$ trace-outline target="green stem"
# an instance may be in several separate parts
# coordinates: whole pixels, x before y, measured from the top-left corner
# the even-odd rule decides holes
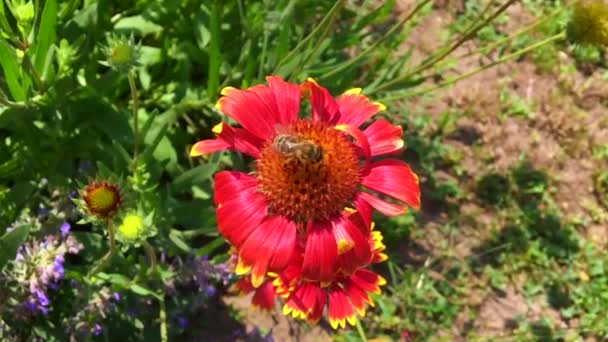
[[[162,295],[159,300],[160,308],[159,316],[160,322],[160,340],[163,342],[167,342],[168,340],[167,318],[166,309],[165,299]]]
[[[402,20],[392,26],[382,38],[377,41],[365,50],[344,64],[323,75],[322,78],[328,78],[341,72],[349,68],[353,65],[357,63],[364,57],[368,54],[373,51],[382,43],[396,32],[400,28],[404,25],[423,8],[432,0],[424,0],[419,4]]]
[[[442,61],[436,64],[438,68],[445,65],[456,62],[468,57],[479,54],[484,54],[499,47],[504,44],[513,40],[518,37],[527,33],[535,29],[548,21],[553,18],[561,12],[563,8],[559,8],[547,16],[544,17],[521,29],[513,34],[498,40],[493,43],[462,55],[457,57]]]
[[[464,43],[474,37],[480,29],[486,26],[501,14],[509,7],[518,0],[509,0],[498,9],[494,13],[477,25],[472,29],[461,36],[455,43],[448,47],[441,50],[439,54],[422,63],[404,75],[391,81],[387,82],[380,86],[367,92],[368,95],[393,86],[411,78],[412,76],[430,68],[454,51]]]
[[[464,74],[445,81],[435,86],[398,96],[388,97],[381,99],[384,101],[390,101],[404,98],[405,97],[415,96],[427,93],[453,84],[459,81],[475,75],[495,66],[516,58],[535,49],[553,42],[566,38],[566,32],[562,32],[538,42],[525,48],[504,56],[497,60],[484,66]]]
[[[139,135],[138,112],[139,107],[137,90],[133,72],[128,72],[128,79],[132,100],[133,121],[134,129],[134,143],[133,162],[135,168],[137,164],[139,145]]]
[[[157,261],[156,254],[153,247],[146,241],[145,240],[142,244],[150,261],[150,268],[152,272],[156,272],[157,270],[157,266],[158,262]]]
[[[364,330],[361,324],[361,320],[359,319],[357,319],[357,321],[356,325],[357,331],[362,342],[367,342],[367,338]]]
[[[108,231],[110,247],[108,251],[96,266],[89,272],[88,276],[89,278],[100,272],[104,269],[110,264],[112,259],[116,253],[117,247],[115,239],[115,235],[114,226],[111,220],[109,218],[106,223]]]
[[[294,49],[290,51],[288,55],[283,58],[277,65],[271,74],[276,74],[281,66],[292,58],[294,57],[295,53],[299,50],[310,41],[312,37],[316,36],[319,31],[332,19],[337,11],[343,6],[344,0],[338,0],[334,5],[317,26],[302,40],[298,43]]]

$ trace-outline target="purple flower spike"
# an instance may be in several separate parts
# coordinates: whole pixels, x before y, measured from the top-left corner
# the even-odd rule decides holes
[[[69,233],[71,229],[71,227],[70,223],[66,222],[65,222],[60,226],[60,230],[62,237],[66,237]]]

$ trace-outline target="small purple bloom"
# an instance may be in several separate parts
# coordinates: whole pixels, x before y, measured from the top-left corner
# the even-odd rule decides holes
[[[69,193],[69,197],[73,199],[77,198],[79,194],[78,193],[78,192],[74,190]]]
[[[6,228],[6,232],[11,232],[16,228],[13,224],[12,226],[10,226]]]
[[[206,291],[207,296],[210,297],[214,297],[217,292],[216,288],[212,285],[208,285]]]
[[[176,319],[177,323],[181,329],[186,329],[189,323],[188,319],[182,316],[177,316]]]
[[[97,336],[101,335],[103,331],[103,327],[98,323],[96,323],[93,328],[92,334],[95,336]]]
[[[70,223],[66,222],[65,222],[60,226],[60,230],[62,237],[66,237],[69,233],[71,229],[71,227]]]
[[[113,295],[113,299],[114,297],[115,301],[119,301],[121,300],[121,296],[119,292],[114,292]]]

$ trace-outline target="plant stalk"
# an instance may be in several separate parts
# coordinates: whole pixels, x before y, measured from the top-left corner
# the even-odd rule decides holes
[[[384,101],[390,101],[423,94],[451,85],[459,81],[475,75],[491,68],[495,66],[516,58],[522,55],[540,47],[556,41],[561,40],[566,38],[566,32],[562,32],[538,42],[525,48],[504,56],[484,66],[459,76],[447,80],[435,86],[398,96],[387,97],[382,99]]]
[[[115,238],[115,234],[114,225],[110,218],[106,222],[107,227],[109,236],[110,248],[108,251],[96,266],[89,272],[88,277],[92,277],[106,268],[110,264],[112,259],[116,253],[117,249]]]
[[[133,72],[130,71],[128,74],[128,79],[132,100],[133,121],[134,129],[134,144],[133,161],[134,167],[137,167],[138,154],[139,150],[139,134],[138,111],[139,107],[137,90]]]
[[[504,4],[491,15],[473,28],[464,34],[453,44],[447,48],[444,48],[439,54],[425,62],[423,62],[418,66],[404,75],[393,80],[385,83],[377,88],[371,90],[367,92],[368,95],[393,86],[411,78],[412,76],[430,68],[454,51],[464,43],[474,37],[477,32],[487,25],[504,12],[504,11],[518,0],[509,0]]]
[[[368,341],[364,330],[361,324],[361,320],[359,319],[357,319],[357,321],[356,325],[357,331],[362,342],[366,342]]]
[[[404,25],[432,0],[424,0],[419,4],[403,19],[391,27],[384,36],[358,55],[351,59],[346,63],[323,75],[322,78],[328,78],[345,70],[349,68],[353,65],[359,62],[361,59],[374,50],[389,37],[393,35],[396,31]]]

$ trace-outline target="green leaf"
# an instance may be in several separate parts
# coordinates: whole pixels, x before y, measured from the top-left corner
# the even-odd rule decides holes
[[[115,29],[119,31],[137,31],[144,35],[160,33],[163,29],[163,27],[153,22],[148,20],[141,15],[137,15],[129,17],[125,17],[119,20],[115,25]]]
[[[25,92],[20,83],[21,75],[21,69],[18,64],[14,50],[7,42],[0,38],[0,63],[4,72],[4,76],[9,88],[11,94],[14,100],[24,102],[26,98]]]
[[[6,38],[10,37],[14,35],[11,27],[7,20],[6,12],[4,8],[4,2],[0,0],[0,37],[6,37]]]
[[[140,285],[136,284],[131,284],[129,288],[131,291],[137,294],[144,296],[151,296],[155,297],[160,300],[161,298],[160,296],[151,290],[148,289]]]
[[[201,256],[206,256],[210,255],[213,251],[222,246],[226,243],[223,237],[219,237],[208,243],[197,251],[196,255],[200,257]]]
[[[211,5],[210,26],[211,34],[211,38],[209,50],[209,64],[208,77],[207,90],[209,98],[215,98],[217,94],[219,86],[219,74],[221,63],[220,41],[221,41],[220,23],[219,16],[220,11],[218,2],[214,1]]]
[[[21,225],[16,227],[10,232],[5,233],[0,239],[0,270],[9,260],[13,260],[15,258],[17,251],[19,247],[26,239],[29,234],[30,226],[28,225]]]
[[[47,55],[52,44],[54,44],[56,36],[57,12],[57,5],[56,0],[46,0],[44,6],[38,31],[38,36],[35,44],[36,44],[34,56],[34,66],[39,74],[43,74],[43,70],[45,65]]]
[[[217,169],[217,163],[209,163],[202,165],[198,166],[183,173],[176,178],[171,185],[171,190],[175,193],[185,190],[194,185],[199,184],[210,178]]]
[[[187,242],[186,242],[182,239],[183,235],[179,231],[175,230],[171,230],[170,235],[169,233],[169,238],[175,245],[177,247],[187,253],[191,253],[192,249]]]

